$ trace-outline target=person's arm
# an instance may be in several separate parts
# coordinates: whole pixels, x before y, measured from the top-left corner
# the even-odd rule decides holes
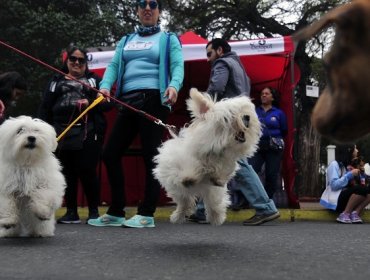
[[[287,119],[285,114],[281,109],[280,112],[280,128],[282,136],[285,137],[287,135],[288,131]]]
[[[53,120],[52,113],[52,109],[56,99],[57,98],[55,90],[56,89],[57,81],[56,79],[52,79],[48,84],[42,95],[41,103],[38,110],[38,118],[39,118],[51,124]]]
[[[166,89],[164,94],[167,98],[166,102],[170,105],[172,105],[176,102],[178,97],[178,93],[181,89],[184,77],[184,60],[183,56],[182,49],[179,39],[174,35],[170,35],[170,47],[171,45],[170,54],[170,79],[168,87]]]
[[[340,176],[340,170],[339,166],[337,162],[333,162],[328,166],[327,171],[327,175],[328,183],[332,189],[334,191],[342,189],[347,186],[350,180],[353,179],[353,175],[351,171],[350,171],[346,173],[342,176]]]
[[[207,92],[213,96],[218,96],[218,99],[221,99],[224,94],[229,77],[229,69],[226,63],[221,60],[217,60],[214,64],[211,71],[211,75]]]
[[[1,100],[0,98],[0,119],[3,117],[5,109],[5,105],[4,104]]]
[[[123,50],[123,46],[126,40],[126,37],[123,37],[119,43],[116,48],[115,53],[111,61],[107,67],[104,73],[103,79],[100,83],[100,89],[103,90],[101,89],[107,90],[103,92],[106,93],[110,91],[113,85],[116,81],[117,80],[120,62],[120,60],[122,57],[121,55]]]
[[[181,45],[178,38],[174,35],[170,35],[170,44],[171,48],[170,53],[170,73],[171,79],[169,83],[169,87],[171,87],[175,88],[177,92],[179,92],[182,86],[184,78],[184,61],[182,49]]]

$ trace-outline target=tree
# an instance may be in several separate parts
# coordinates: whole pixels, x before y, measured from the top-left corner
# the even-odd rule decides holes
[[[122,5],[122,1],[76,0],[2,0],[0,4],[0,40],[7,43],[48,64],[58,68],[61,64],[61,54],[64,49],[71,44],[87,47],[109,46],[114,45],[123,34],[132,30],[131,25],[136,21],[133,15],[133,6],[126,7]],[[18,111],[29,115],[35,115],[41,94],[53,73],[49,70],[7,48],[0,46],[0,72],[13,70],[18,71],[26,78],[30,87],[29,94],[19,104]]]

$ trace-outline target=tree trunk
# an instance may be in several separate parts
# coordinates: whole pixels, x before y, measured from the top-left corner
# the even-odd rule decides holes
[[[319,174],[320,156],[320,149],[321,137],[312,127],[310,119],[310,114],[300,114],[299,119],[299,126],[296,153],[298,172],[296,179],[296,191],[299,197],[313,197],[318,198],[321,194],[321,187]]]

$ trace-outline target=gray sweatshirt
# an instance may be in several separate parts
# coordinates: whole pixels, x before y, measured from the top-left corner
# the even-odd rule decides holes
[[[215,60],[212,65],[210,78],[209,85],[207,91],[211,96],[216,97],[217,101],[218,101],[224,98],[230,98],[242,95],[250,96],[250,80],[246,73],[238,55],[233,51],[225,54],[221,57]]]

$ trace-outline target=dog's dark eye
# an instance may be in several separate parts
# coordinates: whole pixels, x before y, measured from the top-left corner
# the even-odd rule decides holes
[[[18,129],[17,134],[20,134],[24,132],[24,128],[22,127]]]
[[[243,124],[246,126],[244,127],[249,127],[250,116],[249,115],[245,115],[241,118],[243,119]]]

